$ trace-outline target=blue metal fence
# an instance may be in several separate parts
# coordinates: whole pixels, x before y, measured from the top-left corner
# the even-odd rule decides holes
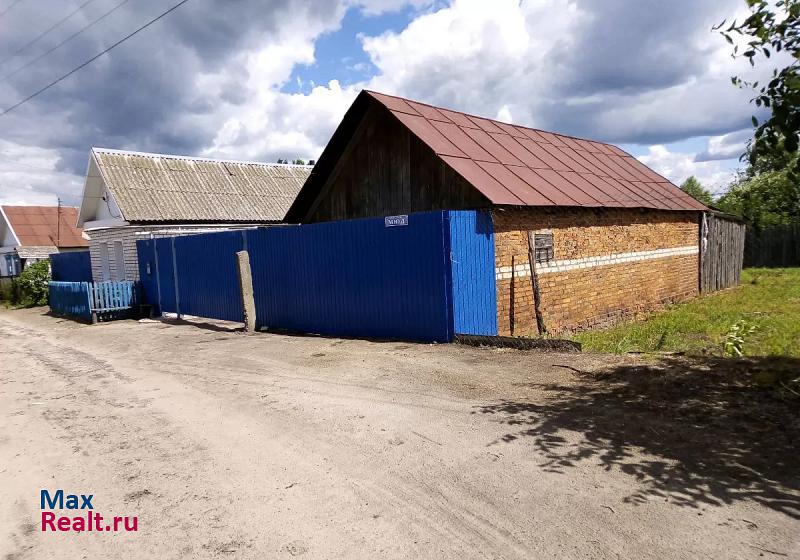
[[[383,218],[313,224],[305,226],[261,229],[249,235],[248,240],[258,325],[330,335],[436,341],[446,341],[453,338],[449,316],[449,284],[446,248],[446,227],[443,212],[409,215],[405,225],[391,225]]]
[[[240,321],[243,315],[239,290],[235,253],[244,249],[249,251],[258,326],[338,336],[436,341],[451,341],[454,334],[497,334],[493,229],[489,214],[472,211],[416,213],[405,217],[354,220],[297,226],[284,226],[137,241],[140,275],[147,302],[164,312]]]
[[[49,291],[48,300],[49,306],[54,313],[61,315],[68,315],[87,320],[91,319],[91,304],[87,282],[71,282],[51,281],[49,284]]]
[[[89,251],[77,251],[75,252],[54,253],[49,256],[51,265],[51,276],[54,281],[71,282],[92,282],[92,271]]]
[[[449,216],[450,233],[454,332],[459,334],[490,335],[497,335],[497,308],[495,262],[495,244],[492,217],[488,212],[470,211],[450,211]]]

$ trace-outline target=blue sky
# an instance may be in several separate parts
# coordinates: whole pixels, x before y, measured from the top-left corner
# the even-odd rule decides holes
[[[616,143],[677,183],[693,174],[718,193],[729,183],[750,133],[750,93],[731,86],[730,76],[754,71],[730,57],[730,46],[710,29],[715,23],[742,13],[742,0],[505,0],[191,0],[175,12],[53,88],[0,119],[0,203],[52,204],[57,197],[78,204],[90,146],[260,161],[289,157],[316,158],[360,88],[368,88],[515,123]],[[136,0],[8,80],[0,80],[0,106],[7,108],[164,10],[161,0]],[[29,63],[116,5],[120,0],[96,0],[17,56],[19,48],[81,5],[80,0],[23,0],[0,20],[0,61],[13,55],[0,72]]]

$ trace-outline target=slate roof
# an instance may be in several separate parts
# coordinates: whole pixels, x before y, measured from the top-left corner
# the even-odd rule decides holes
[[[181,156],[143,153],[94,148],[92,152],[105,184],[112,194],[125,220],[132,222],[280,222],[310,173],[311,166],[228,161]]]
[[[684,192],[678,187],[623,150],[610,144],[509,124],[393,96],[365,90],[359,95],[318,162],[314,173],[287,216],[288,221],[301,219],[303,205],[312,204],[326,178],[325,174],[342,152],[347,130],[354,130],[353,122],[361,118],[368,106],[377,103],[386,109],[446,163],[486,197],[492,205],[633,208],[688,211],[706,210],[705,206]]]
[[[82,237],[82,229],[76,227],[78,212],[78,208],[61,206],[60,210],[55,206],[9,206],[3,205],[2,210],[21,245],[22,246],[43,246],[64,248],[85,247],[89,245],[88,241]]]

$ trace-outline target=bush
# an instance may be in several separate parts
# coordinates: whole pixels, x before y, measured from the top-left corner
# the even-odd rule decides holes
[[[17,280],[21,294],[23,305],[30,306],[38,306],[47,305],[48,301],[48,284],[50,280],[50,269],[49,260],[41,260],[25,268],[22,272]]]

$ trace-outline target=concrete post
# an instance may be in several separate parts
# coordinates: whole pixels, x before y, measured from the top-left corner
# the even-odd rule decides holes
[[[249,253],[245,251],[236,252],[237,262],[237,271],[239,280],[244,316],[245,331],[251,333],[256,331],[256,315],[252,277],[249,258]]]

